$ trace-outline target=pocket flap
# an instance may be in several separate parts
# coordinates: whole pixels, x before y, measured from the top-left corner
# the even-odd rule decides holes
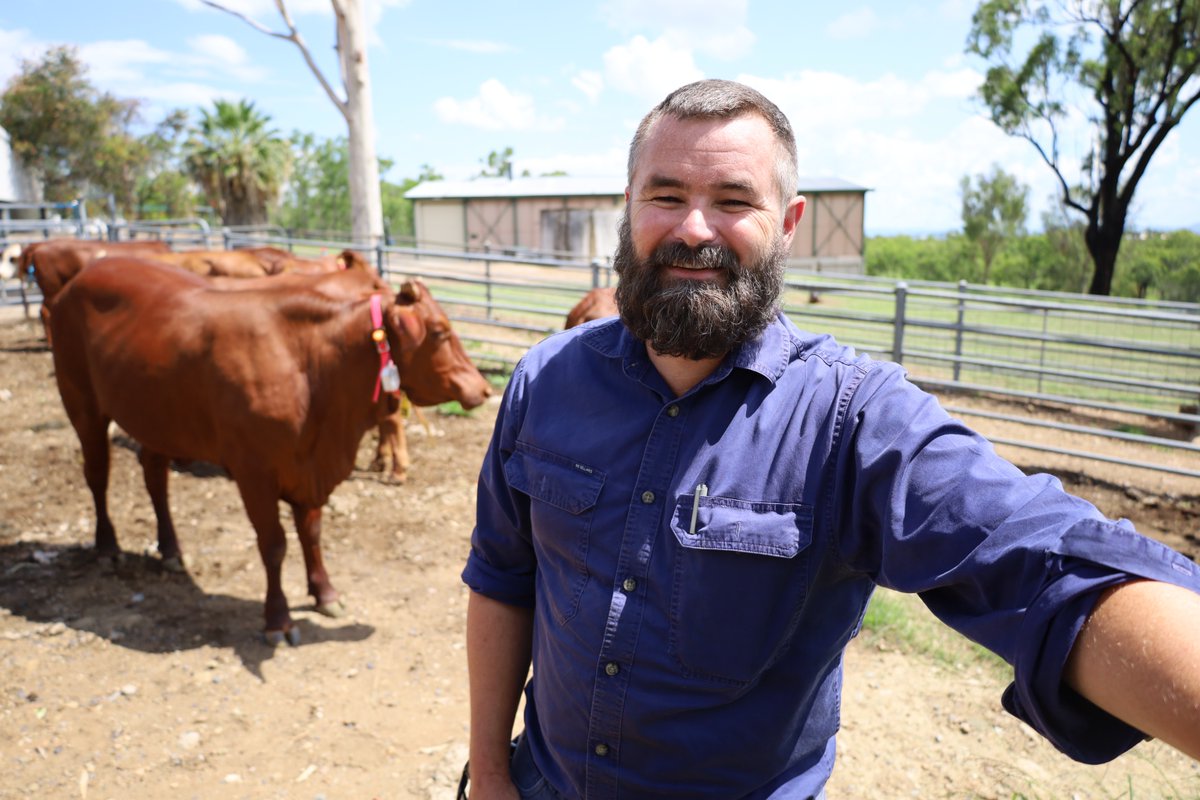
[[[504,468],[508,482],[514,489],[572,514],[579,514],[593,507],[596,503],[605,479],[605,473],[588,466],[549,452],[519,445],[506,462]]]
[[[680,496],[672,521],[672,528],[679,543],[686,548],[749,553],[791,559],[812,542],[813,508],[802,504],[755,502],[717,496],[701,496],[694,532],[691,532],[693,496]]]

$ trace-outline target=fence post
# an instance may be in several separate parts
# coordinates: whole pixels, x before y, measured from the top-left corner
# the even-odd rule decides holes
[[[965,301],[968,284],[966,280],[960,280],[958,284],[959,298],[957,302],[957,314],[955,334],[955,348],[954,352],[955,358],[953,365],[953,382],[959,382],[960,377],[965,315]]]
[[[599,258],[593,258],[591,262],[592,284],[592,288],[598,288],[600,285],[600,274],[601,262]]]
[[[901,281],[896,284],[895,295],[894,334],[892,352],[892,360],[897,363],[901,363],[903,358],[903,344],[906,308],[907,288],[906,282]]]
[[[374,248],[376,253],[376,262],[377,272],[381,278],[386,278],[386,272],[384,261],[384,251],[382,243],[377,243]]]
[[[493,319],[493,291],[492,286],[491,263],[490,258],[486,258],[484,262],[485,272],[486,319]],[[490,244],[484,243],[483,250],[485,255],[490,253]]]

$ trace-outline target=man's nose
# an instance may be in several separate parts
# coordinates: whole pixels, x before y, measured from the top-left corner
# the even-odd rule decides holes
[[[683,218],[676,228],[676,235],[687,246],[694,248],[704,244],[714,242],[717,237],[716,231],[702,208],[695,207],[687,210]]]

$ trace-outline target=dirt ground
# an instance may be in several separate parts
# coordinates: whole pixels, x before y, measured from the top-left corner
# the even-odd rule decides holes
[[[325,553],[332,577],[349,605],[349,616],[332,620],[313,613],[294,538],[284,569],[284,585],[303,637],[302,646],[271,649],[259,639],[264,581],[254,536],[232,482],[208,471],[175,472],[170,496],[183,548],[192,560],[187,574],[165,573],[151,554],[155,524],[131,444],[118,436],[113,451],[110,508],[127,558],[115,566],[90,559],[93,518],[74,433],[68,425],[53,381],[51,357],[33,323],[0,318],[0,791],[0,798],[366,798],[452,799],[466,751],[468,707],[463,633],[467,591],[458,580],[471,530],[475,478],[495,412],[494,404],[465,416],[430,416],[435,435],[410,426],[414,469],[407,485],[390,485],[373,473],[357,470],[335,493],[325,514]],[[993,664],[905,654],[884,639],[864,638],[850,647],[839,759],[829,798],[1118,798],[1200,798],[1200,764],[1155,743],[1146,743],[1110,765],[1084,768],[1067,760],[999,708],[1004,679]],[[1069,486],[1114,516],[1125,516],[1197,559],[1200,486],[1142,471],[1049,462],[1033,454],[1035,465],[1065,469]],[[360,450],[359,465],[369,463],[370,434]]]

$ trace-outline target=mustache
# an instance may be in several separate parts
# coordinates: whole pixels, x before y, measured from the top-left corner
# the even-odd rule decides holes
[[[664,243],[654,250],[646,261],[647,266],[657,268],[676,266],[699,269],[716,269],[725,270],[735,276],[740,275],[742,271],[740,262],[736,254],[729,248],[720,245],[704,244],[695,247],[691,247],[682,242]]]

